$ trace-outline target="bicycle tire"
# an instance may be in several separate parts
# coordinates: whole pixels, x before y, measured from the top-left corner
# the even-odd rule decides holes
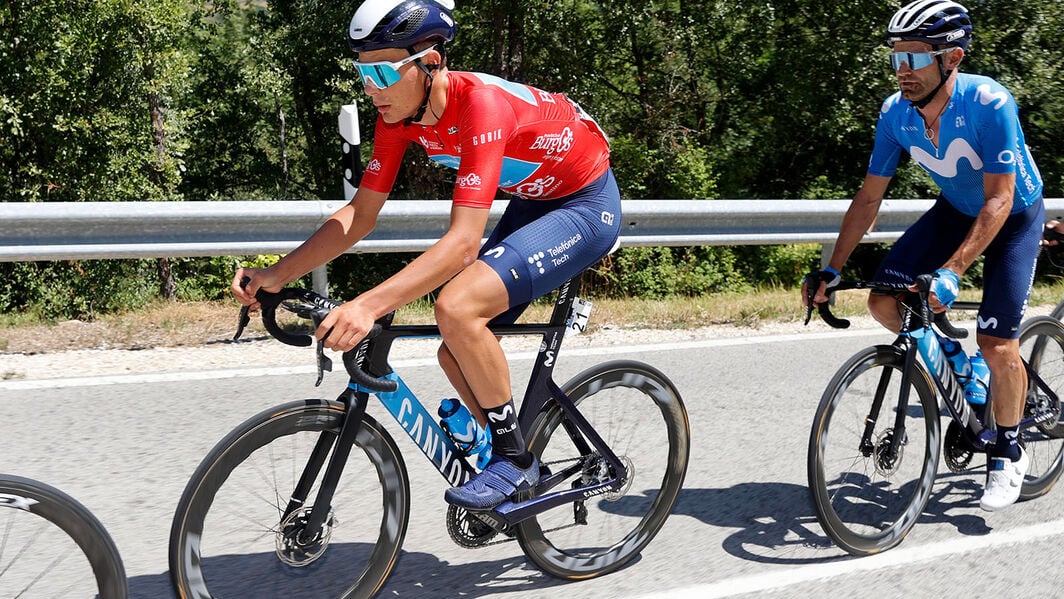
[[[555,508],[519,523],[517,535],[519,543],[527,557],[546,573],[567,580],[588,579],[616,570],[635,558],[660,530],[674,506],[685,479],[690,449],[690,431],[687,413],[680,395],[670,380],[654,367],[635,361],[611,361],[590,368],[571,379],[562,389],[599,434],[625,463],[629,471],[628,481],[619,491]],[[545,463],[562,459],[575,460],[578,454],[567,434],[555,434],[566,417],[560,406],[552,402],[538,416],[531,428],[528,447]],[[575,513],[584,508],[586,524],[575,524]],[[660,426],[650,415],[654,410],[662,416]],[[592,529],[596,538],[590,540],[582,533]],[[619,536],[606,535],[616,529]],[[640,494],[629,493],[634,487]]]
[[[938,401],[925,370],[918,364],[910,379],[910,394],[905,420],[905,437],[900,455],[892,460],[887,449],[893,436],[905,357],[895,346],[882,345],[868,348],[851,357],[832,378],[819,403],[810,434],[807,462],[808,481],[818,521],[826,533],[840,548],[853,555],[864,556],[888,550],[901,542],[919,518],[930,499],[941,447]],[[871,447],[861,451],[861,442],[876,392],[882,393],[883,401],[878,414],[872,416],[874,426]],[[913,456],[913,447],[923,452]]]
[[[123,562],[114,541],[102,524],[85,506],[63,491],[41,482],[17,476],[2,474],[0,478],[0,508],[13,508],[0,511],[0,549],[6,548],[6,552],[0,550],[0,597],[42,597],[60,599],[64,597],[84,597],[90,590],[102,599],[126,599],[129,595]],[[67,545],[71,540],[78,550],[67,547],[68,551],[84,554],[86,563],[74,558],[70,564],[62,547],[57,547],[56,528],[61,531]],[[33,514],[52,526],[42,526],[44,522],[22,519],[22,514]],[[66,565],[74,566],[74,571],[65,573],[57,569]]]
[[[280,517],[319,435],[338,434],[346,411],[342,403],[323,400],[293,401],[261,412],[234,429],[209,452],[190,479],[180,499],[172,525],[169,552],[171,578],[180,598],[263,598],[303,596],[312,588],[315,597],[351,599],[371,598],[381,588],[396,563],[409,521],[410,493],[406,466],[392,437],[370,416],[365,414],[334,497],[328,527],[333,536],[324,540],[317,556],[310,550],[296,555],[296,566],[284,560],[292,557],[278,545],[284,538]],[[321,474],[307,498],[308,505],[314,500]]]
[[[1052,318],[1064,322],[1064,299],[1056,305],[1049,315]]]
[[[1054,422],[1027,428],[1020,432],[1019,441],[1031,461],[1021,489],[1020,500],[1029,500],[1045,494],[1055,485],[1064,470],[1064,427],[1059,414]],[[1059,397],[1064,397],[1064,325],[1052,317],[1043,316],[1027,320],[1020,326],[1020,350],[1032,368],[1050,387]],[[1049,401],[1048,397],[1036,387],[1033,381],[1028,381],[1024,415],[1028,417],[1037,405]]]

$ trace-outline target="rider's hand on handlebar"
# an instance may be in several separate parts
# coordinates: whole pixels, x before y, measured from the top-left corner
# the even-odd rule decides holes
[[[933,276],[928,299],[928,305],[935,314],[946,311],[953,303],[956,300],[959,293],[959,276],[952,270],[943,268],[936,271]],[[909,290],[917,291],[917,288],[914,284]]]
[[[273,273],[271,269],[239,268],[235,274],[231,286],[231,291],[236,300],[241,304],[253,310],[259,308],[259,303],[254,296],[260,288],[273,292],[281,291],[285,283]]]
[[[354,300],[333,308],[314,332],[314,338],[322,340],[325,346],[335,351],[345,352],[354,348],[370,331],[375,323],[375,319],[371,313],[360,306],[358,302]]]
[[[841,279],[839,272],[829,266],[820,271],[808,274],[803,280],[802,291],[802,298],[803,306],[809,307],[810,290],[816,291],[813,297],[813,304],[821,304],[829,300],[827,293],[829,289],[838,285]]]

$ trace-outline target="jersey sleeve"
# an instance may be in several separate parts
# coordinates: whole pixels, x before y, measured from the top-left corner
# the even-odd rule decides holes
[[[514,134],[518,127],[518,120],[513,108],[501,95],[499,89],[489,87],[475,90],[466,97],[459,120],[460,140],[460,162],[454,189],[453,205],[488,209],[496,196],[505,156],[507,142]]]
[[[1024,149],[1017,146],[1020,138],[1018,109],[1015,100],[1003,86],[984,83],[978,86],[975,93],[976,104],[983,113],[979,133],[982,138],[980,149],[984,172],[992,174],[1007,174],[1016,172],[1017,168],[1016,161],[1020,159]]]
[[[374,144],[371,158],[365,169],[359,185],[371,190],[383,193],[390,193],[396,179],[399,168],[406,150],[410,142],[401,132],[398,126],[389,126],[378,116],[374,134]]]
[[[896,94],[886,100],[883,104],[877,124],[874,145],[867,172],[871,175],[885,177],[892,177],[896,170],[903,148],[894,134],[894,117],[891,110],[900,101],[900,94]]]

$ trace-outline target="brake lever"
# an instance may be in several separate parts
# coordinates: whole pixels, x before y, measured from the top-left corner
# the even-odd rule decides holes
[[[332,372],[333,368],[333,361],[324,353],[324,337],[328,336],[328,332],[323,338],[317,341],[316,346],[316,356],[317,378],[315,384],[316,388],[323,382],[324,372]],[[315,330],[319,327],[324,317],[320,310],[316,309],[310,314]]]
[[[809,324],[814,308],[813,298],[815,297],[816,290],[813,289],[814,279],[811,273],[804,278],[806,289],[805,318],[802,326],[806,326]]]
[[[240,337],[247,326],[250,322],[249,306],[242,306],[238,318],[238,326],[236,332],[233,337],[233,341],[237,341]]]

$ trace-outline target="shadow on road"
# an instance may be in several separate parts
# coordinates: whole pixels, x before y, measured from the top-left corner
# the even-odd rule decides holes
[[[784,483],[742,483],[726,489],[683,489],[672,513],[690,516],[712,526],[739,529],[724,540],[722,547],[730,554],[743,559],[764,563],[787,564],[804,564],[826,562],[849,558],[823,531],[817,521],[809,491],[806,486]],[[983,517],[970,511],[977,506],[982,485],[968,474],[939,474],[929,503],[915,526],[946,523],[965,536],[981,536],[991,532]]]
[[[550,595],[545,590],[569,583],[545,575],[520,556],[500,560],[454,565],[427,553],[403,552],[395,568],[378,595],[382,597],[406,597],[424,599],[463,597],[473,598],[510,592],[544,591],[544,596]],[[275,556],[270,554],[218,557],[212,565],[213,576],[225,581],[222,585],[210,587],[215,596],[254,599],[290,599],[300,597],[333,597],[353,582],[354,573],[342,568],[342,559],[332,560],[334,565],[316,570],[276,567],[268,572],[263,569],[268,561],[277,567]],[[168,573],[130,578],[129,584],[131,599],[175,599],[176,595],[171,586]]]

